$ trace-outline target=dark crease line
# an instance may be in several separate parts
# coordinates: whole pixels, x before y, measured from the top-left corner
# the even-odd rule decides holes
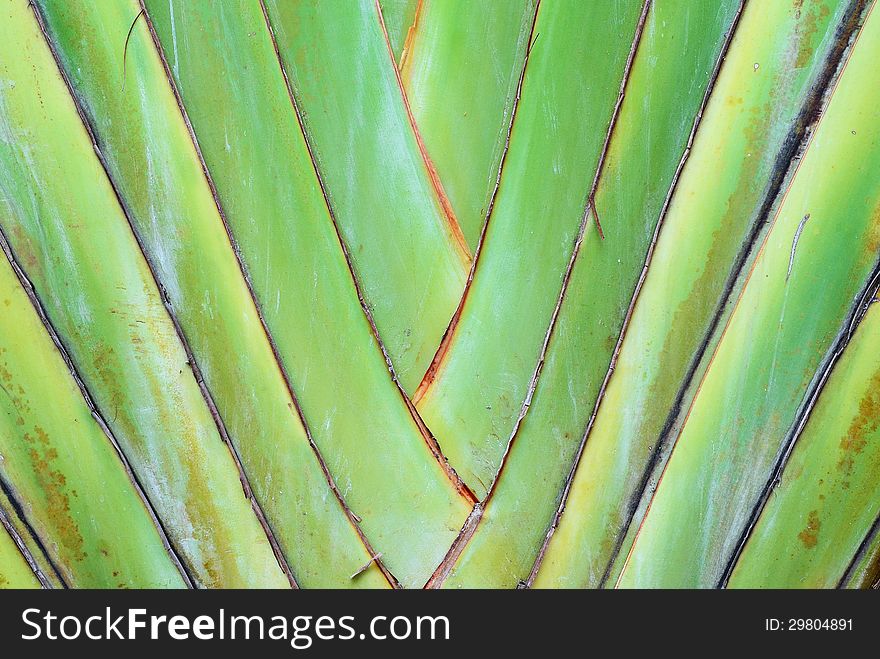
[[[866,534],[837,585],[837,589],[845,589],[854,578],[861,562],[867,558],[873,542],[880,533],[880,516],[878,516],[873,523]],[[871,589],[876,589],[878,585],[876,582],[871,584]]]
[[[424,589],[439,589],[448,577],[461,554],[473,536],[482,518],[484,507],[477,501],[443,559],[425,584]]]
[[[66,348],[49,320],[35,289],[17,260],[6,238],[4,230],[0,227],[0,248],[10,263],[20,283],[48,334],[52,340],[71,376],[74,380],[89,409],[92,416],[116,452],[130,481],[157,529],[162,542],[172,561],[188,587],[193,588],[193,580],[171,543],[166,530],[138,478],[134,473],[129,462],[78,372]]]
[[[820,364],[802,403],[801,410],[795,417],[792,427],[782,445],[771,471],[771,475],[752,509],[748,523],[741,534],[736,547],[728,561],[716,587],[726,588],[738,562],[773,493],[780,484],[782,475],[796,446],[827,383],[829,378],[865,315],[880,285],[880,261],[875,266],[862,293],[848,313],[836,340],[825,360],[825,364]]]
[[[656,245],[682,172],[690,154],[697,131],[719,75],[747,0],[742,0],[727,31],[714,67],[693,123],[692,128],[663,204],[646,255],[646,259],[632,296],[607,370],[595,402],[593,411],[588,421],[562,492],[559,505],[526,582],[528,588],[533,584],[547,551],[551,539],[560,522],[579,464],[609,383],[615,369],[627,330],[644,283],[655,251]],[[593,196],[598,185],[600,172],[597,172]],[[614,557],[620,549],[615,548]],[[606,579],[607,571],[601,583]]]
[[[29,281],[25,277],[22,283],[27,282],[25,288],[37,308],[39,313],[81,390],[94,416],[112,443],[160,532],[164,544],[189,588],[193,588],[196,582],[191,573],[192,566],[187,567],[172,545],[165,527],[140,482],[134,473],[126,456],[81,378],[80,378],[66,349],[49,321]],[[35,4],[31,4],[39,27],[83,126],[92,143],[94,151],[137,242],[155,279],[155,274],[131,222],[128,210],[110,174],[92,127],[88,120],[46,28],[41,11]],[[177,331],[195,373],[195,363],[191,356],[188,346],[183,340],[179,325],[169,309],[169,302],[161,284],[156,280],[162,301]],[[12,252],[4,236],[1,237],[5,249],[12,262]],[[20,268],[15,268],[19,271],[24,278],[24,273]]]
[[[214,182],[209,172],[194,131],[175,82],[151,18],[142,0],[140,0],[141,13],[144,17],[156,52],[161,62],[169,85],[172,91],[178,108],[183,119],[225,231],[233,253],[260,322],[263,331],[271,347],[276,362],[282,374],[295,407],[299,409],[298,401],[294,396],[278,357],[274,342],[267,328],[250,280],[244,267],[238,246],[233,237],[224,211],[221,205]],[[204,381],[201,371],[187,342],[181,326],[178,332],[186,350],[190,363],[217,424],[218,428],[232,455],[236,465],[245,495],[250,500],[252,508],[264,531],[277,561],[292,587],[298,587],[293,571],[279,543],[275,532],[253,490],[237,447],[230,437],[208,386]],[[178,325],[169,300],[168,311]],[[159,284],[158,273],[154,271],[154,277]],[[146,248],[141,244],[146,259]],[[304,420],[300,417],[305,429]],[[134,224],[130,223],[134,232]]]
[[[652,0],[646,0],[636,28],[636,32],[624,70],[624,74],[604,143],[597,165],[595,174],[588,198],[588,212],[591,208],[596,227],[601,240],[605,240],[596,206],[595,199],[604,166],[620,113],[634,62],[651,6]]]
[[[724,306],[731,302],[733,305],[719,336],[705,370],[697,384],[683,421],[675,437],[664,438],[664,443],[670,443],[671,448],[661,471],[654,491],[648,501],[645,511],[618,577],[618,583],[626,568],[642,527],[649,513],[661,481],[677,444],[677,440],[683,431],[700,390],[738,305],[753,273],[755,265],[765,247],[776,220],[784,205],[788,193],[791,189],[823,116],[824,111],[837,87],[839,78],[846,66],[848,59],[843,57],[853,33],[849,33],[849,38],[838,43],[831,55],[839,54],[841,59],[836,60],[839,66],[826,69],[827,76],[823,80],[828,86],[814,85],[813,89],[818,93],[812,97],[813,106],[807,100],[804,111],[800,118],[813,117],[812,131],[805,131],[800,150],[795,149],[795,154],[779,184],[779,202],[772,219],[763,221],[769,227],[758,245],[763,226],[756,226],[754,231],[755,243],[748,246],[750,250],[757,247],[754,259],[748,272],[732,273],[730,297],[725,299]],[[768,215],[778,199],[767,197],[765,204]],[[732,298],[733,289],[742,276],[743,282],[736,299]],[[705,340],[706,348],[714,338],[716,327],[712,327],[712,332]],[[858,22],[853,14],[847,24],[855,30]],[[846,34],[846,29],[840,29],[837,35]],[[723,312],[718,311],[719,326]],[[606,573],[612,568],[610,563]],[[745,255],[743,262],[749,257]]]
[[[26,517],[22,506],[16,499],[11,487],[0,475],[0,487],[9,503],[13,508],[17,517],[23,525],[50,567],[62,588],[68,587],[59,570],[49,555],[46,547]],[[55,589],[54,584],[42,570],[22,537],[9,519],[9,515],[0,505],[0,522],[12,538],[17,548],[40,583],[43,589]]]
[[[127,64],[127,53],[129,41],[132,33],[138,20],[145,12],[142,4],[142,9],[135,17],[130,26],[124,44],[123,51],[122,82],[122,91],[124,91],[125,87]]]
[[[837,66],[828,66],[804,104],[804,108],[793,123],[793,127],[781,146],[763,202],[756,216],[752,229],[732,267],[716,310],[706,332],[705,337],[697,350],[652,454],[635,495],[631,501],[628,517],[603,576],[601,585],[606,583],[627,535],[627,531],[636,515],[655,469],[660,463],[662,455],[669,444],[669,436],[682,409],[689,387],[697,372],[723,318],[736,286],[739,276],[766,225],[773,207],[790,173],[792,161],[799,161],[809,140],[809,129],[818,119],[822,110],[821,99]],[[832,51],[828,61],[839,62]]]
[[[442,453],[436,440],[422,420],[414,405],[400,384],[396,372],[382,340],[371,312],[366,302],[347,247],[339,228],[324,182],[317,164],[307,130],[290,81],[283,63],[283,59],[263,0],[259,0],[281,71],[287,87],[288,95],[296,117],[332,224],[362,309],[370,326],[373,338],[383,357],[394,385],[433,456],[458,493],[472,504],[477,500],[474,494],[460,478]]]
[[[880,262],[870,276],[858,301],[846,316],[848,320],[841,331],[824,366],[820,365],[813,380],[815,384],[805,392],[805,402],[795,417],[790,435],[785,439],[769,479],[754,506],[749,520],[743,531],[718,583],[718,587],[726,587],[771,495],[779,483],[782,474],[832,370],[868,309],[880,285]],[[836,36],[836,46],[832,51],[820,82],[817,86],[816,97],[807,101],[807,109],[813,101],[821,106],[814,110],[814,120],[817,124],[824,108],[828,105],[861,34],[861,28],[874,6],[873,0],[854,0],[842,20]],[[807,213],[799,224],[793,241],[786,280],[790,277],[799,236],[811,214]]]
[[[546,356],[556,328],[558,319],[583,242],[591,210],[595,213],[592,205],[610,143],[616,126],[636,55],[640,44],[652,0],[645,0],[635,31],[630,50],[623,72],[618,98],[610,119],[602,151],[597,162],[596,171],[587,199],[587,203],[570,258],[563,276],[562,285],[538,357],[538,361],[528,386],[527,393],[507,444],[498,469],[485,498],[486,504],[490,500],[503,473],[510,453],[519,433],[523,421],[528,413],[546,360]]]
[[[531,50],[537,38],[535,31],[541,0],[537,0],[527,41],[527,46],[511,109],[511,116],[507,128],[505,142],[500,159],[495,182],[477,244],[474,251],[469,273],[457,307],[443,335],[433,358],[414,393],[412,399],[413,404],[417,404],[424,396],[433,383],[448,353],[464,308],[479,261],[487,230],[496,201],[509,148]]]

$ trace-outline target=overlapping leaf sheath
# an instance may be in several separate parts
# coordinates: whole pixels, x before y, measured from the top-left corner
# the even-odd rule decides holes
[[[388,35],[395,61],[400,62],[422,8],[423,0],[379,0]]]
[[[877,518],[853,558],[847,572],[841,580],[839,586],[843,588],[856,589],[880,588],[880,517]]]
[[[782,200],[704,375],[617,584],[621,586],[714,586],[719,582],[761,497],[778,456],[786,453],[789,437],[826,366],[840,334],[847,332],[858,301],[876,267],[880,218],[880,87],[874,84],[880,48],[880,13],[869,14],[808,148]]]
[[[507,459],[486,508],[484,518],[447,581],[447,586],[486,584],[509,587],[527,579],[556,510],[567,478],[600,390],[668,193],[725,42],[739,8],[739,1],[715,5],[661,2],[651,3],[626,83],[625,96],[608,147],[607,156],[599,176],[595,200],[603,225],[605,240],[590,226],[580,247],[549,343],[535,394],[514,437]]]
[[[381,18],[376,0],[297,0],[293,2],[265,2],[287,75],[290,80],[323,185],[366,301],[400,382],[409,393],[414,390],[428,365],[460,298],[470,262],[451,209],[411,122],[393,59],[381,30],[376,27]]]
[[[14,540],[5,527],[0,526],[0,589],[34,589],[39,588],[40,584],[30,567],[25,557],[20,551]]]
[[[750,534],[728,582],[728,587],[813,588],[835,588],[864,539],[865,531],[880,514],[880,483],[876,477],[880,460],[880,352],[877,348],[880,341],[880,307],[872,305],[827,380],[782,472],[779,483],[775,486]]]
[[[117,66],[108,66],[141,8],[136,1],[114,4],[114,10],[92,3],[42,3],[50,33],[75,89],[83,101],[111,175],[194,358],[268,524],[295,577],[310,585],[343,585],[369,555],[330,487],[311,445],[240,268],[192,140],[144,18],[135,23],[126,50],[125,89]],[[264,70],[286,102],[283,84],[274,62],[274,53],[258,6],[251,7],[251,25],[263,38]],[[182,50],[189,67],[189,26],[181,25],[172,34],[171,55]],[[379,585],[383,577],[376,568],[359,580],[357,585]],[[248,127],[243,125],[224,144],[246,139]],[[247,216],[250,227],[262,227],[265,213]],[[79,38],[88,28],[98,35],[93,43]],[[238,51],[209,49],[219,57]],[[212,112],[228,103],[212,101]],[[273,174],[265,176],[268,183],[280,182]],[[268,130],[278,121],[274,118],[263,125]],[[214,5],[203,5],[205,10],[216,14]],[[270,301],[280,309],[282,302],[274,297]],[[216,123],[225,134],[228,127]],[[204,89],[218,92],[216,85]]]
[[[469,509],[428,449],[417,424],[391,378],[361,305],[294,110],[259,2],[171,4],[152,0],[145,3],[218,194],[218,198],[274,342],[313,436],[338,487],[384,564],[405,585],[422,585],[454,536]],[[303,508],[295,513],[279,499],[279,515],[292,529],[312,537],[299,539],[301,557],[292,563],[304,583],[346,585],[351,575],[370,558],[342,562],[339,545],[343,530],[328,526],[333,521]],[[294,477],[308,466],[306,459],[293,455],[273,465],[273,478]],[[304,483],[296,497],[327,497],[326,486]],[[353,585],[376,585],[370,571],[355,578]],[[219,38],[235,47],[217,50],[213,44]],[[201,82],[209,77],[217,81],[208,87]],[[243,69],[254,73],[241,78]]]
[[[0,259],[0,455],[0,480],[11,501],[26,518],[67,585],[78,587],[182,587],[185,583],[150,514],[112,444],[93,416],[77,385],[5,256]],[[24,138],[11,124],[7,113],[13,106],[3,94],[0,140]],[[0,198],[0,224],[7,228],[12,211],[6,198]],[[17,74],[5,59],[0,66],[3,77]],[[3,510],[4,517],[11,517],[12,511]]]
[[[689,157],[678,181],[603,398],[586,440],[558,528],[551,538],[534,585],[545,587],[597,587],[607,575],[617,576],[608,564],[619,552],[625,557],[635,529],[627,535],[630,518],[663,448],[664,440],[716,315],[724,311],[730,283],[736,276],[754,234],[760,229],[796,149],[819,108],[827,80],[839,62],[841,40],[846,43],[857,3],[804,2],[799,8],[785,3],[747,5],[733,38],[699,126]]]
[[[433,380],[426,383],[417,407],[454,468],[481,499],[492,483],[522,407],[581,223],[631,46],[643,5],[638,0],[615,3],[588,3],[568,0],[541,5],[534,31],[538,37],[531,52],[496,201],[489,222],[472,283],[447,349],[439,355]],[[585,32],[595,29],[594,38],[584,39]]]
[[[33,528],[23,516],[24,511],[17,501],[10,498],[13,493],[7,484],[0,478],[0,521],[15,538],[22,551],[26,555],[31,568],[37,577],[40,584],[48,588],[64,588],[64,583],[58,570],[47,555],[47,550]]]
[[[0,190],[4,210],[0,224],[13,253],[33,285],[47,315],[95,403],[122,448],[189,573],[198,585],[249,586],[284,586],[288,583],[274,556],[269,541],[240,485],[238,469],[221,437],[157,287],[47,45],[28,3],[4,2],[0,61],[9,73],[3,77],[0,152]],[[154,170],[140,172],[151,183],[167,172],[168,162],[153,162]],[[94,27],[77,33],[77,42],[96,44]],[[123,10],[122,4],[100,5],[108,17]],[[114,89],[121,85],[121,67],[114,72]],[[56,4],[61,13],[82,5]],[[89,498],[91,508],[102,500],[98,493]]]
[[[537,0],[511,0],[503,2],[475,2],[468,0],[425,0],[402,65],[401,76],[417,125],[471,250],[475,250],[498,178],[499,168],[512,120],[518,83],[525,59],[537,7]]]

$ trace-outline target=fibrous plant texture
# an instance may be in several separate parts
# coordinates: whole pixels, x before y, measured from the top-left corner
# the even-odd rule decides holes
[[[880,272],[880,13],[866,0],[0,0],[0,587],[503,588],[528,587],[872,587],[880,580],[880,314],[874,305]]]

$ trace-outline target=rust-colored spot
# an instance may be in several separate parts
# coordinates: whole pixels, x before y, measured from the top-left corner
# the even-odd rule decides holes
[[[849,476],[853,470],[857,456],[864,451],[870,436],[874,434],[880,425],[880,370],[873,375],[868,390],[859,402],[858,411],[839,443],[840,455],[836,468],[845,476]]]
[[[821,525],[817,510],[813,510],[808,514],[807,525],[798,535],[805,548],[810,549],[814,548],[817,544],[818,540],[818,535]]]
[[[819,29],[820,22],[831,14],[828,6],[822,4],[813,6],[811,10],[802,11],[798,6],[796,16],[800,22],[796,31],[797,46],[798,48],[795,63],[795,68],[802,68],[808,65],[816,49],[813,43]]]
[[[29,445],[28,453],[37,482],[46,500],[47,517],[57,534],[58,542],[71,561],[83,561],[87,555],[83,550],[84,541],[71,514],[69,498],[65,492],[66,478],[60,470],[52,468],[52,464],[58,457],[57,449],[52,446],[49,438],[44,429],[37,425],[34,429],[34,436],[26,431],[22,436]]]

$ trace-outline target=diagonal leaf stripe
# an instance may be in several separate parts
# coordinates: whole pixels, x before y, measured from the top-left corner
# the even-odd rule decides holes
[[[39,588],[41,584],[32,570],[28,560],[24,555],[6,524],[0,526],[0,589],[10,588],[21,589],[32,589]]]
[[[400,382],[408,393],[415,389],[458,303],[470,262],[458,238],[457,224],[431,172],[433,167],[420,146],[420,138],[411,123],[408,107],[386,39],[378,27],[381,17],[375,0],[300,0],[293,2],[266,1],[265,5],[308,140],[365,298]]]
[[[865,89],[878,53],[880,21],[876,12],[869,14],[860,36],[866,36],[863,47],[854,47],[834,89],[829,105],[782,201],[703,378],[618,581],[618,586],[715,586],[739,540],[777,454],[784,451],[788,428],[797,425],[797,416],[817,371],[821,373],[840,330],[875,267],[880,187],[876,178],[865,174],[878,171],[880,157],[876,94]],[[820,184],[815,174],[819,167],[846,158],[853,171],[825,170]],[[811,217],[797,243],[791,276],[787,276],[795,233],[807,213]],[[681,478],[687,478],[690,500],[700,505],[669,505],[685,486]],[[845,221],[846,231],[837,230]]]
[[[94,587],[109,583],[117,587],[182,587],[185,583],[172,556],[166,551],[166,538],[156,526],[149,510],[106,434],[93,416],[77,385],[5,256],[0,261],[0,295],[5,309],[0,319],[0,432],[0,475],[4,491],[17,498],[17,507],[31,522],[27,528],[39,538],[38,549],[50,551],[51,570],[60,569],[67,586]],[[0,212],[4,217],[12,210],[0,200]],[[96,510],[92,502],[103,498],[106,503]],[[127,533],[117,533],[123,523]]]
[[[444,546],[452,534],[448,528],[466,515],[466,509],[425,445],[418,425],[393,382],[361,308],[355,288],[280,69],[260,4],[242,2],[232,8],[147,2],[147,6],[208,168],[226,219],[286,373],[296,392],[313,439],[320,447],[330,472],[371,544],[370,555],[381,552],[393,576],[408,584],[420,581],[434,559],[412,549],[404,537],[417,544]],[[338,563],[340,549],[318,535],[327,522],[303,510],[303,516],[290,519],[291,528],[313,536],[298,543],[312,583],[345,586],[351,575],[371,557],[359,557],[357,564],[341,563],[332,581],[328,563]],[[244,86],[222,83],[209,89],[197,83],[207,71],[225,71],[222,80],[234,81],[233,72],[257,62],[267,75]],[[210,42],[218,34],[238,47],[225,52],[211,51]],[[375,585],[369,571],[360,574],[354,584]],[[302,493],[322,493],[314,484],[303,483]],[[216,122],[217,107],[223,107],[223,122]],[[296,473],[296,465],[275,467]],[[342,358],[351,368],[334,366]],[[206,59],[204,51],[217,53]]]
[[[880,402],[880,358],[876,349],[880,333],[880,308],[870,302],[876,291],[876,283],[867,304],[871,304],[819,394],[817,402],[797,439],[793,449],[745,544],[727,583],[727,587],[835,588],[863,539],[864,532],[880,514],[880,492],[875,474],[880,452],[878,421],[874,409]]]
[[[622,546],[624,556],[632,540],[628,527],[660,456],[671,424],[713,326],[725,309],[730,287],[783,182],[784,175],[820,105],[828,79],[840,62],[840,45],[850,38],[854,2],[837,2],[833,12],[822,12],[823,4],[805,4],[802,12],[781,4],[768,12],[758,4],[748,4],[737,28],[670,203],[646,274],[594,420],[588,428],[583,449],[562,505],[566,508],[545,549],[535,585],[565,587],[600,586],[617,568],[610,565]],[[728,164],[709,187],[705,178],[719,160]]]
[[[539,4],[539,0],[512,0],[505,2],[473,2],[466,0],[425,0],[421,9],[401,71],[401,77],[412,108],[414,118],[471,250],[475,250],[498,179],[499,167],[506,149],[506,139],[514,117],[518,79],[522,70]]]
[[[190,575],[201,585],[286,585],[265,534],[242,492],[237,468],[221,438],[160,295],[93,147],[29,6],[13,2],[6,7],[10,37],[3,40],[4,60],[19,63],[18,85],[3,88],[3,118],[6,134],[24,139],[4,139],[2,163],[3,197],[11,213],[0,217],[0,224],[14,254],[30,279],[55,330],[162,520]],[[53,180],[65,180],[65,188],[51,185]]]
[[[537,385],[523,410],[498,477],[490,492],[484,519],[447,581],[447,586],[466,586],[487,581],[484,574],[492,574],[492,585],[509,587],[526,581],[553,515],[599,392],[655,231],[663,214],[666,193],[677,177],[676,166],[700,117],[703,99],[710,87],[739,12],[740,2],[731,2],[719,7],[652,2],[643,18],[643,27],[634,43],[618,112],[588,195],[603,211],[605,240],[591,227],[577,245],[534,379]],[[540,492],[526,501],[519,495],[521,491]],[[660,90],[680,89],[681,96],[662,94]],[[681,68],[682,60],[692,64]]]
[[[629,52],[631,36],[624,42],[618,34],[634,35],[643,3],[635,0],[616,4],[565,2],[541,5],[534,30],[538,38],[530,54],[503,172],[473,277],[456,326],[450,328],[450,344],[416,406],[454,468],[480,499],[485,496],[494,477],[523,403],[583,217],[588,187],[594,176]],[[580,38],[588,25],[607,25],[607,32],[593,40]],[[541,195],[533,194],[533,182],[542,180]]]

